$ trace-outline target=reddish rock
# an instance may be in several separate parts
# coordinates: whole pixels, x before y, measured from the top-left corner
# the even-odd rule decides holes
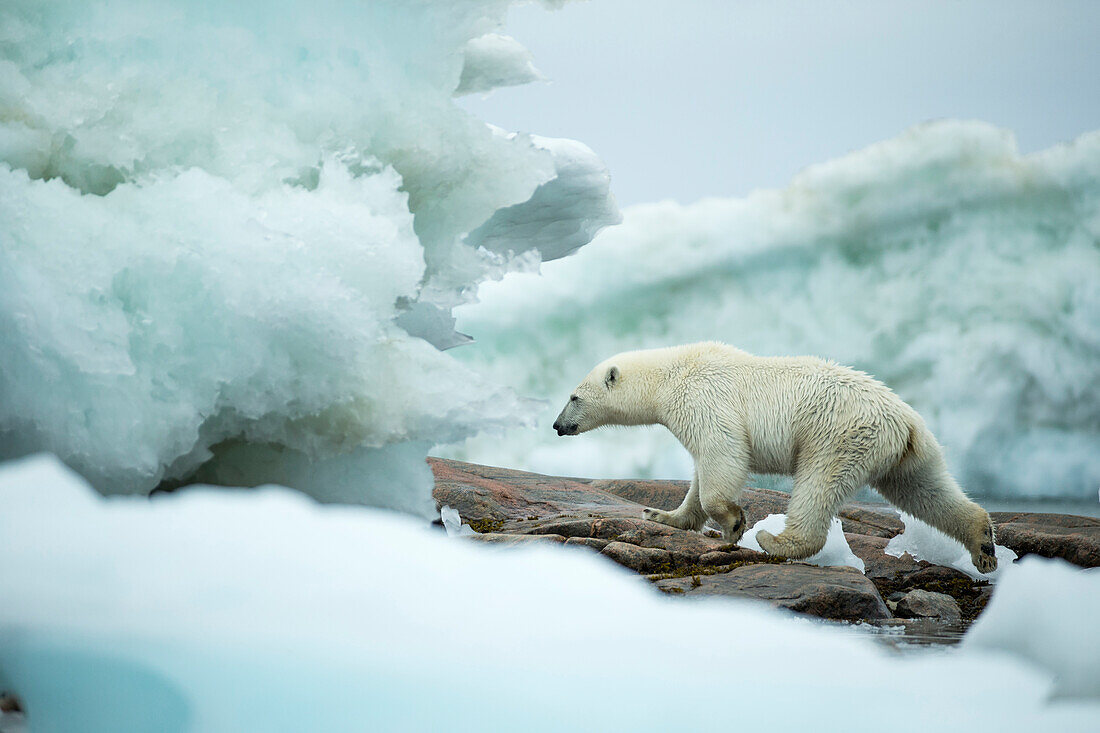
[[[797,563],[785,564],[760,564],[746,565],[721,574],[661,580],[657,582],[659,588],[692,596],[724,596],[752,598],[767,601],[776,606],[823,618],[852,621],[889,618],[891,615],[873,583],[857,570],[846,567],[831,567],[825,568]]]
[[[854,503],[843,506],[838,514],[845,532],[889,539],[901,533],[905,528],[897,513],[891,506],[885,504],[879,505],[860,503]]]
[[[480,520],[527,522],[531,516],[535,518],[566,514],[577,515],[640,517],[641,507],[620,497],[591,487],[587,482],[429,457],[428,462],[435,476],[434,497],[438,505],[449,505],[471,524]]]
[[[609,543],[609,540],[595,538],[581,537],[570,537],[564,543],[569,546],[583,546],[591,548],[599,552]]]
[[[997,542],[1015,551],[1018,555],[1035,554],[1047,557],[1063,559],[1083,567],[1100,567],[1100,519],[1070,515],[1031,513],[1014,513],[996,512],[991,515],[995,524]]]
[[[865,565],[864,573],[869,579],[892,581],[896,579],[899,573],[905,576],[930,566],[929,563],[916,561],[907,553],[898,558],[885,554],[885,549],[889,540],[883,537],[846,533],[845,536],[853,553],[863,561]]]
[[[652,573],[670,569],[673,562],[673,557],[668,551],[655,548],[641,547],[623,542],[611,541],[602,549],[601,554],[624,566],[641,573]]]
[[[567,539],[559,535],[519,535],[503,533],[491,532],[487,533],[477,533],[466,536],[470,540],[492,544],[511,545],[519,545],[564,543]]]

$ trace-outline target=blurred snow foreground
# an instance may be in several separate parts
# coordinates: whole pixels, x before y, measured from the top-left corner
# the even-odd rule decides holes
[[[685,602],[664,598],[641,580],[583,549],[543,548],[496,551],[427,530],[418,520],[362,507],[322,506],[284,488],[192,490],[145,501],[129,497],[103,498],[52,456],[7,463],[0,475],[0,687],[22,696],[33,731],[173,731],[446,729],[601,730],[674,730],[714,704],[733,704],[739,725],[801,730],[893,730],[1093,730],[1100,717],[1100,632],[1092,613],[1100,602],[1100,575],[1056,562],[1027,559],[1006,579],[968,641],[956,653],[896,657],[849,630],[823,626],[737,600]]]
[[[454,106],[452,94],[541,79],[521,45],[497,34],[509,3],[496,1],[265,3],[124,0],[108,3],[10,0],[0,8],[0,460],[48,449],[106,492],[146,493],[159,485],[195,481],[239,485],[277,482],[305,490],[321,500],[363,502],[429,515],[431,476],[422,459],[431,445],[526,419],[527,404],[511,392],[480,379],[441,350],[467,340],[455,331],[450,308],[471,298],[478,281],[569,253],[618,218],[605,167],[583,144],[501,132]]]

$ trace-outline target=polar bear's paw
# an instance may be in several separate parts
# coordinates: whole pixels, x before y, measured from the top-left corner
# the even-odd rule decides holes
[[[984,518],[971,545],[971,551],[972,561],[978,571],[983,574],[993,572],[997,567],[998,563],[995,553],[994,534],[993,525],[983,510]]]
[[[672,519],[669,513],[665,511],[649,508],[643,509],[643,517],[645,520],[652,521],[667,525],[672,526]]]
[[[741,507],[736,507],[737,513],[730,526],[724,528],[723,533],[723,538],[731,545],[736,546],[744,534],[747,528],[747,523],[745,515]]]
[[[771,556],[783,557],[784,555],[779,544],[774,535],[766,530],[760,529],[755,536],[757,542],[766,553]]]
[[[993,572],[997,568],[998,562],[994,554],[987,554],[983,552],[971,558],[975,566],[980,573],[985,574]]]

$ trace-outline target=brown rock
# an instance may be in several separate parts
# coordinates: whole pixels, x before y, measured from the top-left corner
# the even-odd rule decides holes
[[[566,539],[559,535],[521,535],[490,532],[488,533],[478,533],[466,536],[468,539],[478,542],[503,545],[517,545],[565,543]]]
[[[609,542],[609,540],[585,537],[570,537],[564,542],[568,546],[584,546],[594,549],[598,552],[602,550]]]
[[[936,618],[947,622],[954,623],[961,620],[961,611],[955,599],[946,594],[917,589],[908,592],[897,602],[896,611],[897,615],[904,618]]]
[[[852,552],[864,562],[865,566],[864,574],[872,580],[893,580],[897,578],[899,573],[906,575],[930,566],[928,562],[917,562],[907,553],[898,558],[885,554],[885,548],[889,541],[884,537],[846,533],[845,535]]]
[[[838,514],[845,532],[878,537],[890,539],[904,530],[904,525],[893,508],[885,504],[879,505],[863,503],[856,503],[843,506]]]
[[[438,505],[451,505],[474,527],[479,520],[529,522],[528,518],[568,514],[577,515],[640,517],[642,507],[609,493],[593,488],[585,481],[530,473],[429,457],[428,462],[435,476],[434,497]]]
[[[738,548],[731,551],[713,551],[702,554],[698,560],[698,564],[709,566],[729,565],[735,563],[745,563],[765,562],[769,559],[766,554],[749,549]]]
[[[624,566],[641,573],[652,573],[669,569],[672,565],[673,557],[668,551],[656,548],[646,548],[622,542],[611,541],[602,549],[601,554]]]
[[[996,512],[991,515],[996,527],[996,542],[1013,550],[1019,555],[1034,554],[1054,558],[1060,558],[1083,567],[1100,567],[1100,519],[1070,515],[1033,513],[1014,513]]]
[[[904,579],[904,587],[908,588],[926,585],[930,583],[943,583],[947,584],[958,583],[973,585],[974,581],[966,574],[956,569],[943,566],[932,565],[924,563],[925,567],[913,573],[906,575]]]
[[[820,567],[796,563],[786,564],[754,564],[736,568],[727,573],[661,580],[656,584],[663,590],[698,596],[718,595],[754,598],[767,601],[777,606],[823,618],[854,621],[858,620],[889,618],[890,613],[874,585],[856,569],[844,567]]]

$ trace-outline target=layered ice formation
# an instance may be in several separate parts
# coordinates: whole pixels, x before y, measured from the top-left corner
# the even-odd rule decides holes
[[[482,288],[481,303],[459,309],[459,328],[481,343],[459,357],[526,395],[548,401],[537,430],[510,433],[507,441],[473,441],[453,456],[564,475],[690,477],[690,456],[662,430],[603,431],[578,438],[556,439],[549,427],[561,403],[592,366],[617,351],[715,339],[764,355],[815,354],[871,372],[919,410],[946,449],[948,463],[971,494],[991,496],[1095,500],[1100,478],[1100,138],[1099,132],[1044,151],[1021,156],[1010,133],[979,122],[945,121],[915,127],[895,138],[805,170],[784,190],[759,191],[743,199],[709,199],[688,206],[666,201],[629,208],[623,225],[607,230],[573,257],[545,265],[541,275],[517,274]]]
[[[270,486],[254,490],[194,489],[150,500],[101,496],[51,457],[37,457],[0,466],[0,689],[20,695],[33,731],[219,731],[484,730],[487,725],[528,730],[675,730],[706,714],[706,701],[741,700],[736,717],[742,727],[824,731],[897,730],[1095,731],[1100,714],[1094,655],[1096,576],[1061,570],[1040,575],[1042,596],[1006,582],[975,629],[983,632],[956,653],[896,656],[853,631],[811,623],[743,599],[710,599],[688,604],[656,592],[645,580],[584,549],[530,548],[501,553],[430,530],[420,521],[364,507],[320,506],[298,493]],[[1032,611],[1043,614],[1040,627],[1019,627]],[[1052,690],[1073,699],[1050,700]]]
[[[469,298],[479,280],[563,254],[586,243],[601,226],[618,220],[605,167],[583,144],[502,133],[454,106],[453,93],[527,81],[523,48],[497,34],[509,3],[369,1],[226,3],[180,0],[97,3],[17,0],[0,5],[0,460],[49,449],[106,492],[141,493],[191,480],[252,485],[272,480],[303,489],[324,500],[373,503],[428,515],[431,477],[422,459],[432,445],[521,420],[530,411],[521,398],[476,376],[440,350],[462,342],[449,311]]]

